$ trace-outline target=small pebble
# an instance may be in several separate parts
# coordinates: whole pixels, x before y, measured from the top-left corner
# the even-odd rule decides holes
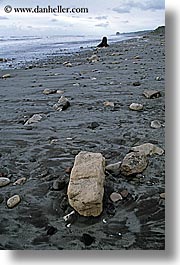
[[[152,121],[150,126],[155,129],[157,129],[161,128],[162,125],[161,124],[158,120],[153,120],[155,121]]]
[[[10,74],[6,74],[2,76],[3,79],[10,78],[12,76]]]
[[[14,182],[13,185],[22,185],[26,182],[26,178],[24,177],[23,177],[19,179]]]
[[[126,198],[127,197],[129,193],[128,190],[124,189],[126,190],[121,191],[120,193],[123,198]]]
[[[138,81],[134,82],[133,81],[133,86],[140,86],[142,84]]]
[[[122,198],[121,194],[114,192],[110,195],[110,200],[111,198],[112,202],[116,202],[120,200],[122,200]]]
[[[114,105],[115,106],[113,102],[111,102],[107,101],[103,103],[104,107],[113,107],[114,109]]]
[[[5,177],[0,177],[0,187],[3,187],[9,184],[10,183],[10,179]]]
[[[7,204],[8,208],[12,208],[16,206],[18,203],[19,205],[19,203],[21,200],[19,195],[15,195],[11,197],[7,200]]]
[[[159,195],[161,199],[165,199],[165,193],[162,193]]]
[[[132,110],[137,111],[143,110],[143,105],[138,103],[133,103],[128,107]]]

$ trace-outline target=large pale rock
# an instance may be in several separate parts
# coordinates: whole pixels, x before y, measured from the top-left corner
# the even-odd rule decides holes
[[[136,152],[140,152],[147,156],[148,155],[154,155],[152,154],[162,155],[164,152],[165,151],[161,148],[153,144],[149,143],[147,143],[137,146],[131,148],[131,151]]]
[[[128,176],[132,175],[133,174],[137,174],[143,172],[146,168],[148,164],[148,162],[147,158],[143,153],[137,152],[130,152],[132,153],[128,153],[124,158],[121,165],[121,171],[123,175]]]
[[[100,215],[103,209],[103,202],[104,186],[105,172],[104,174],[105,168],[105,158],[99,153],[94,153],[81,151],[75,158],[74,166],[73,166],[70,177],[70,181],[68,187],[68,191],[67,191],[69,203],[80,215],[87,216],[96,216]]]

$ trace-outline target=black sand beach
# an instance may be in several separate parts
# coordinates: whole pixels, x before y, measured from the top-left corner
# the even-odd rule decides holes
[[[0,76],[10,73],[10,77],[0,79],[0,172],[0,177],[8,177],[11,183],[0,188],[0,249],[84,250],[148,249],[161,250],[165,249],[165,201],[162,194],[165,190],[165,155],[154,154],[148,157],[148,167],[140,174],[127,178],[120,174],[106,173],[103,213],[97,218],[76,215],[71,225],[67,225],[62,217],[72,211],[67,199],[67,187],[69,180],[69,172],[74,162],[75,155],[82,151],[101,152],[106,159],[106,164],[112,164],[122,160],[132,147],[146,143],[151,143],[165,150],[165,36],[158,34],[149,34],[143,37],[114,44],[106,48],[94,49],[73,54],[69,56],[56,57],[24,69],[13,69],[1,71]],[[64,111],[57,111],[53,108],[62,94],[70,101],[70,106]],[[121,192],[125,190],[129,193],[120,201],[113,203],[109,197],[112,192]],[[8,198],[16,194],[22,199],[16,207],[9,209],[6,203]],[[156,90],[160,92],[160,97],[149,99],[142,95],[145,90]],[[39,122],[25,125],[26,121],[34,114],[40,114],[42,118]],[[134,111],[129,109],[130,103],[139,103],[143,105],[143,111]],[[154,129],[150,126],[153,120],[158,120],[162,127]],[[47,95],[43,94],[44,89],[53,89],[59,92]],[[12,184],[21,177],[26,178],[25,182],[18,185]],[[98,56],[98,61],[93,62],[86,60],[94,54]],[[103,103],[108,101],[115,103],[113,107]],[[55,188],[58,180],[59,186]],[[63,63],[69,61],[69,65]]]

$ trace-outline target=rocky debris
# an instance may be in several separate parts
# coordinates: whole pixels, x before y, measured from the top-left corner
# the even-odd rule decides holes
[[[162,81],[163,79],[159,76],[158,76],[154,79],[157,81]]]
[[[21,177],[23,178],[20,178],[13,183],[14,187],[16,185],[22,185],[26,182],[26,178],[25,177]]]
[[[137,111],[143,110],[143,105],[138,103],[133,103],[128,107],[132,110]]]
[[[52,94],[58,93],[57,92],[57,90],[55,89],[44,89],[43,94],[47,95]]]
[[[41,120],[42,120],[43,117],[39,114],[34,114],[31,118],[26,121],[24,125],[26,125],[39,122]]]
[[[19,203],[21,200],[19,195],[15,195],[11,197],[7,200],[7,204],[8,208],[14,208],[18,203],[19,205]]]
[[[91,130],[95,129],[100,126],[99,123],[95,122],[92,122],[89,126],[88,124],[88,128],[93,129]]]
[[[72,67],[72,64],[69,62],[64,62],[63,65],[67,67]]]
[[[12,76],[10,74],[6,74],[2,76],[2,79],[10,78]]]
[[[150,128],[158,129],[162,127],[161,123],[159,122],[161,121],[155,120],[153,121],[152,121],[150,125],[152,127]]]
[[[140,86],[142,84],[138,81],[134,82],[133,81],[133,86]]]
[[[161,155],[164,153],[164,150],[161,148],[151,143],[147,143],[137,146],[131,148],[131,151],[135,152],[139,152],[142,153],[146,156],[150,155],[150,156],[154,154]]]
[[[110,198],[112,202],[116,202],[123,199],[120,193],[114,192],[110,195]]]
[[[94,54],[95,55],[90,56],[92,57],[87,58],[88,61],[92,63],[99,61],[99,57],[98,56]]]
[[[56,233],[58,230],[57,228],[52,226],[48,226],[47,229],[47,235],[50,236]]]
[[[146,168],[148,164],[148,162],[147,158],[143,153],[137,152],[130,152],[132,153],[128,153],[124,158],[121,165],[121,173],[126,176],[131,176],[129,175],[137,174],[143,172]]]
[[[53,108],[57,111],[63,111],[67,109],[70,105],[70,103],[68,99],[66,97],[62,96],[61,97],[60,99],[59,99],[57,104],[54,104]]]
[[[137,55],[137,56],[134,57],[135,60],[139,60],[143,58],[141,57]]]
[[[0,58],[0,61],[1,63],[8,62],[8,59],[6,58]]]
[[[64,221],[65,221],[67,226],[70,225],[75,221],[76,217],[75,211],[74,210],[70,212],[70,213],[63,217]]]
[[[68,167],[65,169],[65,173],[70,174],[72,170],[72,167]]]
[[[65,92],[61,90],[57,90],[56,93],[59,94],[63,94]]]
[[[114,102],[105,101],[104,104],[103,102],[104,107],[110,107],[114,108],[115,105]]]
[[[60,178],[56,180],[53,182],[53,190],[59,191],[64,189],[66,185],[66,183],[64,179],[60,179]]]
[[[0,205],[4,200],[4,198],[2,194],[0,194]]]
[[[159,195],[161,199],[165,199],[165,193],[162,193]]]
[[[144,96],[149,99],[152,99],[161,97],[161,93],[159,91],[155,90],[145,90],[143,93]]]
[[[115,175],[119,175],[121,170],[121,162],[117,162],[117,163],[107,165],[105,169],[109,172],[114,174]]]
[[[9,184],[10,183],[10,179],[6,177],[0,177],[0,187],[3,187]]]
[[[126,189],[120,192],[121,195],[124,199],[127,198],[128,194],[129,195],[128,189],[127,191]]]
[[[69,203],[80,215],[87,216],[99,216],[103,209],[103,205],[104,185],[105,175],[104,171],[105,167],[105,159],[101,153],[96,153],[81,151],[75,158],[74,166],[73,166],[70,177],[70,181],[68,187],[68,193],[67,191]]]

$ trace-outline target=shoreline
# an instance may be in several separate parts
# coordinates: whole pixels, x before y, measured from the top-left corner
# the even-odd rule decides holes
[[[153,155],[148,157],[149,163],[145,171],[141,174],[128,179],[121,175],[106,174],[104,205],[103,213],[98,218],[85,218],[79,215],[69,229],[62,218],[72,210],[67,201],[67,186],[69,179],[68,168],[72,167],[75,156],[81,151],[101,152],[105,158],[107,165],[121,161],[131,148],[149,142],[165,150],[165,132],[164,128],[165,118],[165,36],[149,35],[145,38],[133,39],[114,44],[107,48],[84,51],[69,56],[53,58],[39,65],[30,67],[26,69],[11,69],[0,71],[0,75],[10,74],[9,78],[0,78],[1,93],[0,106],[1,110],[0,129],[1,158],[0,167],[0,173],[9,178],[10,182],[6,187],[0,187],[0,214],[2,219],[1,230],[0,249],[28,249],[81,250],[85,249],[100,250],[144,249],[159,250],[165,249],[165,201],[159,195],[165,192],[165,155]],[[53,107],[62,95],[70,101],[70,107],[62,112],[55,111]],[[114,203],[108,198],[112,192],[120,192],[127,189],[129,195],[127,199]],[[8,198],[16,194],[20,195],[21,202],[12,209],[8,209],[6,203]],[[143,91],[152,89],[160,91],[160,98],[148,99],[143,96]],[[39,122],[25,125],[28,119],[37,113],[43,117]],[[133,102],[142,104],[144,108],[141,112],[129,110],[129,107]],[[83,242],[84,234],[90,235],[95,239],[89,247]],[[158,120],[162,127],[155,129],[150,126],[153,120]],[[54,189],[56,181],[63,181],[65,186],[61,189]],[[13,185],[14,182],[23,177],[27,180],[21,185]],[[43,94],[44,89],[54,90],[57,92],[47,95]],[[106,106],[104,102],[112,102],[114,106]],[[95,60],[91,61],[92,54],[97,56]]]

